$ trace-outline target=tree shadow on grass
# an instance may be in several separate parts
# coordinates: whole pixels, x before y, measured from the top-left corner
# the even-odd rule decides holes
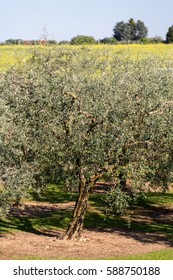
[[[126,220],[121,216],[110,216],[106,217],[103,210],[98,211],[96,207],[94,211],[88,211],[85,219],[84,228],[90,231],[115,232],[118,234],[137,240],[144,243],[159,243],[161,242],[173,246],[173,208],[160,207],[151,205],[144,203],[142,203],[134,208],[134,212],[131,218],[130,229]],[[26,205],[22,208],[14,208],[12,209],[8,220],[0,221],[0,234],[11,232],[14,230],[19,230],[39,235],[50,236],[56,236],[68,227],[71,217],[74,204],[73,202],[62,204],[50,204]],[[96,206],[100,206],[103,203],[101,198],[96,197]]]
[[[86,218],[85,224],[88,229],[92,229],[111,232],[115,231],[119,234],[139,241],[145,243],[158,243],[163,242],[173,247],[173,209],[172,205],[173,199],[173,192],[167,193],[159,192],[161,193],[148,193],[145,197],[141,196],[136,203],[137,204],[132,204],[132,213],[130,219],[130,225],[128,220],[118,215],[105,217],[105,215],[101,215],[97,213],[89,213]],[[98,196],[97,194],[92,194],[91,201],[93,202],[95,209],[101,209],[102,212],[104,212],[104,202],[103,195]]]
[[[141,196],[142,197],[138,198],[138,205],[143,205],[141,206],[147,207],[153,205],[157,206],[159,205],[157,204],[162,205],[168,204],[173,205],[173,192],[155,192],[151,193],[151,192],[147,194],[146,195],[145,197]]]
[[[56,235],[55,234],[49,233],[39,230],[34,227],[33,226],[32,221],[27,217],[18,217],[18,218],[10,220],[4,221],[0,221],[0,227],[2,227],[1,234],[9,233],[10,230],[17,230],[24,231],[30,233],[40,235],[47,236],[51,237]]]
[[[34,205],[35,206],[30,205],[23,209],[17,209],[17,210],[13,208],[10,214],[6,220],[0,220],[0,234],[3,234],[13,232],[14,230],[18,230],[39,235],[47,236],[51,237],[60,235],[58,230],[62,230],[66,228],[70,220],[71,215],[71,211],[63,209],[63,210],[53,209],[52,207],[44,206],[39,207]]]
[[[132,238],[143,243],[163,243],[168,245],[172,247],[173,245],[173,222],[169,216],[173,216],[173,209],[166,209],[164,212],[168,214],[163,216],[164,210],[162,209],[161,213],[157,212],[158,208],[154,209],[154,211],[152,207],[152,214],[151,210],[143,216],[142,211],[139,215],[141,220],[138,221],[135,216],[132,215],[130,225],[127,220],[120,216],[109,216],[105,218],[105,216],[101,214],[95,213],[88,213],[85,222],[85,228],[92,231],[107,232],[111,233],[116,232],[117,234]]]
[[[36,198],[34,195],[34,200],[42,202],[57,203],[63,203],[71,201],[76,201],[76,200],[78,193],[73,193],[65,190],[63,185],[61,185],[50,184],[47,188],[43,190],[40,196],[36,195]]]

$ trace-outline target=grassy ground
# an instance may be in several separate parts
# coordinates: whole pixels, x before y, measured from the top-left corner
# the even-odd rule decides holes
[[[120,216],[111,216],[107,217],[105,216],[104,207],[103,194],[97,193],[92,194],[90,200],[88,211],[85,221],[85,229],[95,229],[102,230],[106,228],[110,228],[114,230],[127,230],[130,237],[133,232],[164,234],[171,244],[173,241],[173,222],[171,216],[173,212],[172,208],[173,204],[173,192],[167,192],[165,193],[151,193],[146,195],[145,198],[141,198],[137,203],[133,205],[133,211],[131,225],[128,229],[128,224],[124,218]],[[0,220],[0,234],[5,233],[11,233],[17,231],[36,233],[43,229],[52,229],[59,230],[66,229],[69,223],[71,217],[72,209],[49,209],[49,203],[62,203],[66,204],[75,201],[77,194],[75,193],[66,193],[62,188],[55,185],[50,185],[43,194],[40,200],[43,204],[48,203],[46,208],[44,206],[38,210],[36,206],[32,206],[32,213],[16,216],[14,212],[13,215],[9,216],[8,220]],[[121,259],[173,259],[173,249],[167,249],[165,250],[149,253],[142,255],[132,255],[120,258]],[[37,259],[37,256],[34,257],[26,256],[26,259],[34,258]],[[140,219],[141,217],[146,217],[141,220]],[[31,205],[34,201],[30,201]]]
[[[161,250],[148,253],[144,254],[133,255],[129,255],[121,257],[114,257],[104,258],[104,260],[173,260],[173,249],[164,249],[166,250]],[[15,260],[19,259],[28,260],[41,260],[36,256],[31,256],[27,255],[22,257],[20,256],[16,256]],[[43,260],[46,258],[41,259]],[[53,260],[52,257],[51,260]],[[67,260],[66,258],[65,260]],[[57,258],[56,259],[57,261]]]
[[[135,255],[130,255],[123,257],[122,257],[119,259],[126,260],[173,260],[173,249],[164,249],[166,250],[155,251],[150,253]]]
[[[167,220],[163,221],[157,220],[157,216],[164,215],[168,211],[164,207],[169,207],[173,206],[173,192],[169,192],[163,193],[157,192],[159,193],[149,193],[144,197],[138,200],[138,202],[133,205],[133,212],[140,214],[140,213],[145,211],[146,209],[154,212],[155,217],[151,217],[156,221],[153,223],[141,222],[134,221],[132,219],[130,227],[134,230],[140,230],[144,232],[162,232],[168,235],[173,241],[173,224],[171,223],[169,224]],[[43,208],[43,212],[37,213],[36,211],[36,215],[30,216],[25,216],[19,217],[9,216],[9,221],[1,221],[0,226],[0,232],[10,232],[14,230],[23,230],[25,229],[32,230],[32,228],[39,229],[43,228],[62,229],[66,228],[70,220],[72,211],[63,209],[61,210],[54,210],[45,212]],[[106,217],[105,213],[104,206],[103,194],[97,193],[93,193],[90,198],[89,206],[85,221],[85,228],[91,228],[89,227],[97,228],[101,229],[107,227],[119,228],[123,228],[127,229],[128,227],[127,221],[121,216],[111,216]],[[75,202],[77,195],[76,193],[69,193],[63,190],[61,185],[60,187],[54,185],[49,185],[49,186],[42,195],[38,202],[59,203]]]

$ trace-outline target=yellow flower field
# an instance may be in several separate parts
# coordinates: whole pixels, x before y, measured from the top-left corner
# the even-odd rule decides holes
[[[165,59],[173,59],[173,44],[164,44],[160,43],[160,44],[145,44],[115,45],[103,45],[81,46],[73,46],[69,45],[49,47],[51,48],[64,49],[68,50],[69,49],[83,49],[88,48],[92,50],[97,50],[102,51],[109,54],[117,52],[122,52],[125,59],[127,56],[128,58],[137,60],[145,57],[150,55],[155,55]],[[35,48],[43,48],[44,50],[44,46],[25,46],[19,45],[21,46],[0,46],[0,71],[3,72],[16,63],[20,63],[26,60],[30,52]]]
[[[7,69],[11,66],[18,62],[19,62],[25,58],[27,51],[28,48],[27,48],[23,46],[0,46],[0,70],[1,72],[6,70]]]

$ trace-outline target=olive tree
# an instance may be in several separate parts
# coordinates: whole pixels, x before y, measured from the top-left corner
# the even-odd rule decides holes
[[[105,175],[112,180],[114,195],[117,191],[123,193],[130,188],[131,192],[137,193],[147,186],[155,187],[157,183],[165,189],[172,179],[172,153],[173,133],[171,124],[173,120],[172,101],[173,80],[171,71],[166,71],[171,67],[170,62],[163,61],[158,57],[141,59],[137,62],[124,53],[112,53],[109,49],[97,50],[89,48],[74,49],[69,47],[63,49],[35,51],[27,63],[11,69],[2,76],[0,89],[1,99],[1,124],[0,128],[1,154],[1,178],[3,185],[3,189],[0,194],[2,203],[7,204],[14,198],[24,194],[47,183],[51,176],[61,177],[68,188],[78,190],[78,195],[71,220],[64,237],[68,239],[80,236],[82,230],[90,194],[94,187],[96,182]],[[116,205],[117,196],[111,195],[109,201],[110,207]]]

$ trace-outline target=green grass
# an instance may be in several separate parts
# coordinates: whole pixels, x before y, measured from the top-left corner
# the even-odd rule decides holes
[[[171,205],[173,206],[173,192],[151,192],[153,193],[149,193],[144,196],[146,197],[143,197],[138,200],[138,204],[148,205],[152,206],[150,205],[158,205],[160,206],[165,205],[170,206],[168,205],[172,206]]]
[[[50,212],[36,214],[36,215],[31,217],[29,216],[16,217],[10,216],[8,220],[0,220],[0,233],[7,232],[11,232],[15,230],[29,231],[32,232],[35,230],[41,230],[42,228],[57,229],[64,229],[67,227],[71,217],[71,210],[62,210],[58,209]],[[89,207],[85,220],[85,228],[95,228],[102,229],[110,227],[116,229],[128,229],[128,225],[126,220],[120,216],[105,216],[103,196],[102,194],[92,194],[90,198]],[[173,205],[173,192],[169,193],[153,193],[147,194],[145,198],[139,199],[138,203],[134,205],[135,211],[149,209],[154,210],[156,213],[158,209],[158,218],[161,210],[160,206],[161,207],[165,205]],[[50,184],[43,192],[39,200],[43,202],[60,203],[65,203],[71,201],[75,201],[78,193],[70,193],[63,190],[63,185],[58,185],[60,186]],[[144,232],[160,232],[164,233],[169,236],[173,239],[173,224],[166,221],[165,222],[157,220],[157,217],[153,217],[153,221],[152,223],[132,221],[130,230],[136,230]]]
[[[120,256],[121,257],[113,256],[99,259],[102,260],[173,260],[173,249],[163,249],[165,250],[160,250],[147,253],[143,254],[134,255]],[[58,258],[60,259],[54,258],[41,258],[36,256],[24,255],[22,256],[16,256],[12,259],[15,260],[20,260],[18,259],[25,260],[69,260],[73,259],[74,261],[74,258],[69,258],[71,257],[65,258]],[[75,260],[80,260],[79,258],[75,258]],[[0,254],[1,256],[1,251]]]
[[[155,251],[144,254],[133,255],[129,255],[122,257],[115,258],[113,257],[109,258],[105,258],[111,260],[111,259],[124,260],[173,260],[173,249],[165,249],[163,250]]]
[[[17,231],[25,231],[29,232],[40,233],[41,229],[63,229],[67,228],[69,222],[71,217],[71,211],[67,210],[52,210],[50,211],[41,213],[37,213],[31,217],[26,215],[19,217],[10,216],[6,219],[0,220],[0,234],[5,233],[11,233]],[[62,184],[58,186],[56,185],[52,185],[50,184],[47,189],[43,191],[41,196],[39,199],[40,202],[61,203],[67,203],[65,202],[75,201],[78,193],[69,193],[63,190]]]
[[[57,203],[63,203],[71,201],[75,201],[77,197],[77,193],[73,192],[69,192],[63,189],[63,183],[58,184],[60,185],[50,184],[49,184],[47,188],[42,192],[40,199],[40,201],[44,202]]]

